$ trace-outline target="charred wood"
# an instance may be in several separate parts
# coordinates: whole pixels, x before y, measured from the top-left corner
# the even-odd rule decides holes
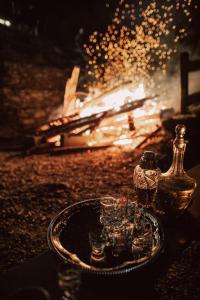
[[[81,128],[81,127],[99,122],[101,122],[103,119],[112,117],[116,115],[124,113],[129,112],[138,108],[142,107],[144,103],[148,100],[154,99],[157,96],[152,96],[154,97],[147,97],[140,100],[136,100],[134,101],[123,105],[117,109],[114,108],[109,110],[105,111],[89,116],[81,118],[67,122],[67,118],[64,118],[66,125],[63,121],[62,123],[62,117],[59,121],[48,124],[44,127],[40,128],[36,135],[40,137],[42,137],[46,138],[55,136],[59,134],[71,132],[77,128]]]

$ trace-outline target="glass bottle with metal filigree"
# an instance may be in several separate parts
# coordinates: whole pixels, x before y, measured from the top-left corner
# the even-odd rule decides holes
[[[158,185],[159,178],[161,173],[159,168],[157,166],[155,153],[151,151],[145,151],[140,160],[139,164],[135,167],[134,172],[133,181],[134,179],[134,187],[139,200],[139,204],[140,204],[144,207],[148,208],[151,207],[155,199],[156,194]]]
[[[186,129],[185,125],[178,124],[175,130],[176,136],[173,142],[173,160],[171,166],[167,172],[162,174],[160,180],[158,190],[158,201],[159,207],[165,214],[174,215],[178,215],[187,209],[191,201],[193,193],[195,189],[196,185],[196,181],[187,174],[184,170],[183,164],[185,151],[187,142],[184,138],[185,133]]]

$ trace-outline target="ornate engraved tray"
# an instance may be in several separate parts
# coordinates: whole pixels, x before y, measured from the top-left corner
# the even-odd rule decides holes
[[[90,248],[88,235],[89,231],[95,227],[99,223],[100,211],[100,198],[92,199],[79,202],[68,207],[58,214],[51,222],[49,226],[47,235],[49,247],[63,260],[82,269],[82,270],[98,274],[109,275],[114,275],[126,273],[143,267],[153,262],[157,258],[163,247],[164,239],[163,231],[159,223],[155,217],[148,212],[144,212],[144,216],[151,222],[154,234],[152,248],[150,254],[147,256],[143,256],[136,260],[129,257],[124,257],[123,260],[117,261],[110,261],[103,266],[95,266],[90,263]]]

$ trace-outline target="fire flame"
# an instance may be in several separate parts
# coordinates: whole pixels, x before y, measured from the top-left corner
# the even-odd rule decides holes
[[[144,98],[145,96],[144,86],[143,83],[139,83],[141,84],[134,90],[131,89],[131,87],[121,87],[116,91],[111,92],[104,95],[103,94],[101,98],[99,96],[97,101],[94,99],[90,101],[86,101],[85,105],[82,106],[80,112],[80,116],[83,117],[89,116],[93,114],[102,112],[113,108],[117,110],[124,104],[134,100],[138,100]]]
[[[77,99],[75,104],[68,114],[74,114],[81,118],[86,117],[109,110],[114,110],[118,111],[122,105],[144,98],[146,93],[146,87],[153,87],[152,76],[155,71],[161,71],[166,72],[168,62],[177,50],[177,42],[182,39],[187,35],[187,30],[181,26],[192,20],[190,9],[193,0],[171,0],[163,1],[151,0],[149,4],[141,0],[132,5],[125,0],[119,0],[119,5],[116,9],[111,23],[107,28],[105,33],[94,32],[89,38],[88,44],[84,45],[85,51],[88,56],[88,75],[92,77],[86,86],[89,91],[89,95],[85,97],[84,102],[79,99]],[[83,142],[89,146],[98,145],[102,143],[112,143],[115,145],[134,145],[135,148],[149,133],[153,132],[160,126],[159,109],[158,101],[146,101],[143,107],[130,112],[103,119],[100,123],[88,126],[81,131],[74,130],[71,135],[66,138],[72,142],[79,143]],[[182,15],[182,22],[176,24],[175,17]]]
[[[143,107],[128,113],[119,114],[109,119],[103,120],[95,131],[87,130],[83,133],[82,138],[78,137],[79,142],[80,139],[90,147],[102,144],[111,143],[118,146],[132,146],[136,147],[144,138],[145,134],[154,131],[160,125],[159,112],[158,106],[156,101],[151,100],[146,102]],[[141,83],[135,88],[130,84],[125,85],[113,90],[108,93],[104,93],[95,99],[92,99],[92,95],[88,95],[85,102],[83,104],[78,100],[79,109],[78,107],[79,117],[87,117],[97,113],[103,112],[114,108],[116,111],[124,104],[145,98],[146,95],[144,85],[145,84]],[[134,134],[134,129],[130,130],[130,126],[129,121],[131,118],[133,122],[139,130],[137,137]],[[75,142],[77,142],[77,138],[73,138]],[[148,120],[147,116],[151,116]],[[70,141],[74,141],[72,137]],[[98,96],[98,91],[95,92]],[[145,123],[145,129],[143,128]]]

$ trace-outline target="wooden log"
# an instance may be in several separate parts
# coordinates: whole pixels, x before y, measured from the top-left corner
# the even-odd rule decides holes
[[[59,134],[71,132],[77,128],[80,128],[86,125],[93,124],[97,122],[99,122],[105,118],[109,118],[119,114],[126,113],[143,106],[144,103],[148,100],[154,99],[154,98],[158,96],[155,96],[151,97],[147,97],[140,100],[137,100],[127,103],[116,109],[115,108],[102,112],[86,117],[81,118],[79,119],[73,120],[65,124],[59,124],[51,126],[45,130],[39,130],[36,135],[47,138],[52,137]]]
[[[186,113],[187,109],[188,90],[188,81],[189,63],[189,54],[186,52],[182,52],[180,58],[180,74],[181,94],[181,113],[184,114]]]
[[[132,86],[131,80],[130,82],[127,82],[123,85],[119,87],[112,88],[111,90],[105,92],[94,98],[91,99],[93,100],[83,102],[83,106],[80,109],[80,111],[84,110],[88,108],[90,109],[93,108],[95,109],[96,106],[102,106],[103,101],[104,103],[105,98],[110,99],[108,98],[114,96],[112,95],[124,89],[130,89]],[[80,114],[81,113],[77,110],[76,112],[72,112],[68,111],[68,113],[63,116],[41,126],[38,131],[44,131],[51,128],[52,127],[57,126],[57,123],[60,123],[65,124],[69,122],[78,118]],[[84,92],[77,92],[76,95],[81,96],[81,95],[85,97],[88,95]],[[135,99],[136,102],[139,99]],[[66,102],[67,104],[67,99]],[[107,108],[110,109],[112,108]]]
[[[161,130],[161,128],[159,125],[158,128],[156,130],[149,134],[147,134],[145,138],[138,146],[139,147],[142,149],[143,149],[144,144],[150,139],[157,135]]]
[[[99,124],[99,122],[95,122],[93,125],[93,123],[89,125],[84,126],[86,127],[79,128],[71,133],[71,134],[68,135],[71,136],[79,136],[83,134],[84,133],[89,130],[91,132],[92,132],[96,129],[94,128],[97,128]]]
[[[78,80],[80,72],[80,68],[76,66],[75,66],[72,72],[72,77],[67,80],[65,90],[63,106],[63,110],[62,114],[63,118],[66,114],[70,114],[73,109],[76,99],[76,93],[78,82]]]
[[[69,78],[66,83],[65,90],[63,105],[63,109],[62,114],[63,118],[65,116],[68,110],[68,107],[71,95],[71,78]]]
[[[105,103],[105,99],[108,99],[120,91],[124,91],[132,88],[132,82],[130,81],[131,82],[127,82],[121,86],[115,87],[107,91],[105,91],[99,95],[93,98],[89,101],[86,101],[81,109],[85,109],[90,108],[96,106],[102,106],[102,103]],[[135,100],[137,100],[136,98]]]

